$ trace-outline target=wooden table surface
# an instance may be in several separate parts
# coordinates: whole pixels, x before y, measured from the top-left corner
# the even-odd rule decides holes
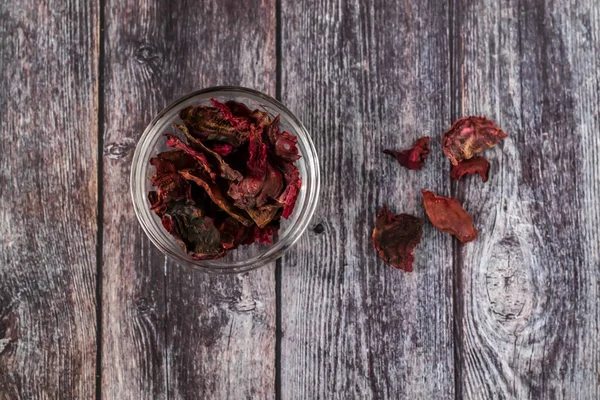
[[[0,4],[0,399],[600,399],[600,4],[595,0],[376,0],[372,1],[240,0],[11,0]],[[129,171],[135,144],[152,117],[176,98],[200,88],[223,84],[248,86],[278,97],[306,124],[321,159],[322,196],[313,222],[298,244],[279,261],[254,272],[230,276],[211,276],[171,263],[147,240],[135,217],[129,196]],[[387,267],[377,257],[369,239],[377,209],[387,203],[393,211],[422,215],[420,188],[457,197],[474,216],[481,238],[464,246],[427,224],[411,274]],[[452,183],[438,138],[455,118],[482,113],[497,121],[511,136],[486,154],[492,165],[491,179],[485,184],[475,177]],[[432,152],[423,171],[406,171],[380,152],[383,147],[404,148],[423,135],[432,136]]]

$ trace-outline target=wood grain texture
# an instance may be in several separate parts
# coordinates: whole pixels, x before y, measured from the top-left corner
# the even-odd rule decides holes
[[[106,6],[106,99],[104,162],[104,301],[102,394],[104,398],[127,399],[160,398],[220,399],[231,398],[270,398],[274,397],[275,299],[274,265],[239,276],[211,276],[184,268],[167,261],[146,238],[135,218],[128,194],[128,180],[131,160],[135,144],[152,117],[176,98],[200,88],[223,84],[248,86],[273,94],[275,90],[275,1],[249,1],[242,6],[236,1],[169,2],[108,0]]]
[[[490,180],[483,185],[476,177],[459,183],[456,192],[475,219],[480,235],[478,241],[459,248],[457,268],[460,272],[459,318],[462,336],[459,342],[460,363],[456,366],[459,378],[458,393],[463,398],[591,399],[600,397],[599,293],[598,218],[600,209],[599,190],[598,90],[600,82],[597,70],[600,51],[599,31],[600,9],[596,2],[574,1],[460,1],[454,10],[457,36],[457,93],[459,114],[487,114],[511,135],[503,144],[484,154],[492,164]]]
[[[409,2],[335,2],[282,1],[282,99],[303,121],[311,133],[320,157],[323,184],[319,208],[311,228],[282,262],[282,290],[281,399],[349,399],[454,398],[452,294],[452,243],[450,237],[426,225],[421,244],[416,249],[415,272],[408,274],[385,265],[379,260],[371,243],[371,235],[377,210],[386,203],[394,213],[404,212],[423,217],[420,189],[427,188],[441,194],[450,194],[449,177],[439,142],[434,140],[432,152],[423,171],[408,171],[382,153],[384,147],[399,149],[410,147],[419,136],[440,136],[450,119],[448,12],[447,3],[435,1]]]
[[[96,322],[95,318],[97,178],[97,116],[96,109],[98,32],[96,3],[89,1],[26,0],[18,3],[1,2],[0,10],[0,399],[94,398],[95,385]]]

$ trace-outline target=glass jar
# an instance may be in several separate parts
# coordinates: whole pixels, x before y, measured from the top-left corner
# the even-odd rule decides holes
[[[180,264],[209,272],[224,273],[238,273],[258,268],[282,256],[299,238],[307,228],[317,205],[320,188],[320,175],[318,159],[314,145],[305,127],[284,105],[267,95],[250,89],[239,87],[212,87],[192,93],[178,100],[159,113],[146,129],[138,143],[133,157],[130,180],[131,194],[136,215],[143,229],[152,242],[166,255]],[[281,218],[281,227],[270,244],[258,243],[243,246],[231,251],[223,258],[212,260],[194,260],[184,252],[176,240],[163,228],[160,218],[151,210],[147,194],[154,188],[149,179],[154,174],[154,167],[149,164],[150,159],[159,153],[170,149],[166,144],[165,132],[173,132],[171,126],[173,122],[183,123],[177,114],[180,110],[191,105],[209,105],[211,97],[222,102],[232,100],[246,104],[251,109],[261,109],[268,112],[272,117],[280,115],[280,129],[288,131],[298,138],[297,146],[301,157],[296,163],[302,180],[302,184],[293,213],[288,219]]]

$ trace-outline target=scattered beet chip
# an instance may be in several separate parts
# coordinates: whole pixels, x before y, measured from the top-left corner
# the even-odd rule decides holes
[[[385,205],[377,214],[376,223],[372,235],[372,240],[380,258],[393,267],[409,272],[413,272],[413,260],[414,262],[413,250],[420,242],[423,231],[422,226],[423,228],[424,220],[407,214],[401,214],[397,215],[390,213]]]
[[[453,166],[451,172],[451,178],[454,180],[460,180],[464,175],[477,174],[482,178],[483,182],[487,182],[490,168],[489,162],[484,158],[480,156],[476,156],[466,160],[461,161],[458,165]]]
[[[430,141],[430,137],[422,137],[417,140],[412,148],[400,152],[392,150],[386,149],[383,152],[396,158],[399,164],[411,170],[419,170],[423,168],[426,159],[430,151],[429,147]]]
[[[300,174],[294,162],[300,158],[297,146],[297,138],[288,132],[279,130],[279,117],[273,118],[264,110],[252,110],[244,104],[233,101],[224,103],[211,99],[211,106],[190,106],[178,112],[183,124],[172,124],[183,138],[167,133],[167,145],[175,149],[158,154],[150,162],[156,169],[150,181],[155,188],[147,194],[150,207],[160,218],[164,229],[174,236],[191,258],[200,260],[218,258],[241,245],[270,241],[279,228],[281,217],[287,218],[292,214],[301,186]]]
[[[427,215],[433,225],[440,231],[452,234],[457,237],[460,241],[464,243],[472,241],[477,238],[478,234],[473,225],[473,220],[470,214],[466,212],[458,200],[450,198],[439,196],[430,191],[422,190],[423,204]]]
[[[443,150],[445,154],[451,161],[453,165],[458,165],[458,163],[464,160],[471,159],[475,154],[495,145],[508,136],[505,132],[490,120],[484,117],[479,117],[471,116],[469,117],[464,117],[454,122],[450,129],[443,134],[442,141]]]

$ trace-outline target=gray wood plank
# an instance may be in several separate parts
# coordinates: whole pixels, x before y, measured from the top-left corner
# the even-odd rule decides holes
[[[426,224],[421,244],[416,249],[415,272],[408,274],[385,265],[379,260],[371,243],[371,233],[378,208],[387,203],[393,212],[404,212],[423,217],[420,189],[427,188],[441,194],[450,192],[449,178],[439,142],[435,141],[425,170],[409,172],[381,152],[383,147],[408,148],[419,136],[440,136],[450,119],[448,2],[431,1],[411,2],[379,1],[324,2],[284,1],[282,5],[282,99],[304,122],[311,133],[320,156],[323,185],[320,204],[311,229],[282,261],[281,309],[282,329],[281,356],[281,399],[349,399],[454,398],[452,291],[452,240]]]
[[[459,114],[485,114],[497,121],[511,136],[500,146],[484,154],[492,164],[490,180],[483,185],[476,177],[460,183],[455,190],[474,217],[481,236],[477,241],[459,248],[460,294],[458,304],[463,337],[459,343],[460,363],[456,366],[459,378],[458,393],[465,398],[591,399],[600,397],[599,277],[600,265],[599,253],[600,173],[598,158],[600,153],[598,108],[600,80],[597,70],[600,63],[600,42],[599,37],[600,5],[591,1],[460,1],[455,8],[457,40],[457,93]]]
[[[95,2],[85,1],[24,0],[20,2],[1,2],[0,7],[0,363],[0,399],[93,398],[95,393],[96,315],[95,310],[97,182],[97,123],[96,102],[98,42],[98,11]]]
[[[204,87],[227,84],[248,86],[274,94],[275,84],[275,1],[245,1],[243,8],[235,1],[168,2],[106,0],[106,94],[104,178],[104,252],[103,397],[123,399],[164,398],[272,398],[274,394],[275,299],[274,266],[238,276],[211,276],[184,268],[167,261],[145,237],[135,218],[128,195],[128,176],[134,146],[146,125],[166,105],[180,96]]]

